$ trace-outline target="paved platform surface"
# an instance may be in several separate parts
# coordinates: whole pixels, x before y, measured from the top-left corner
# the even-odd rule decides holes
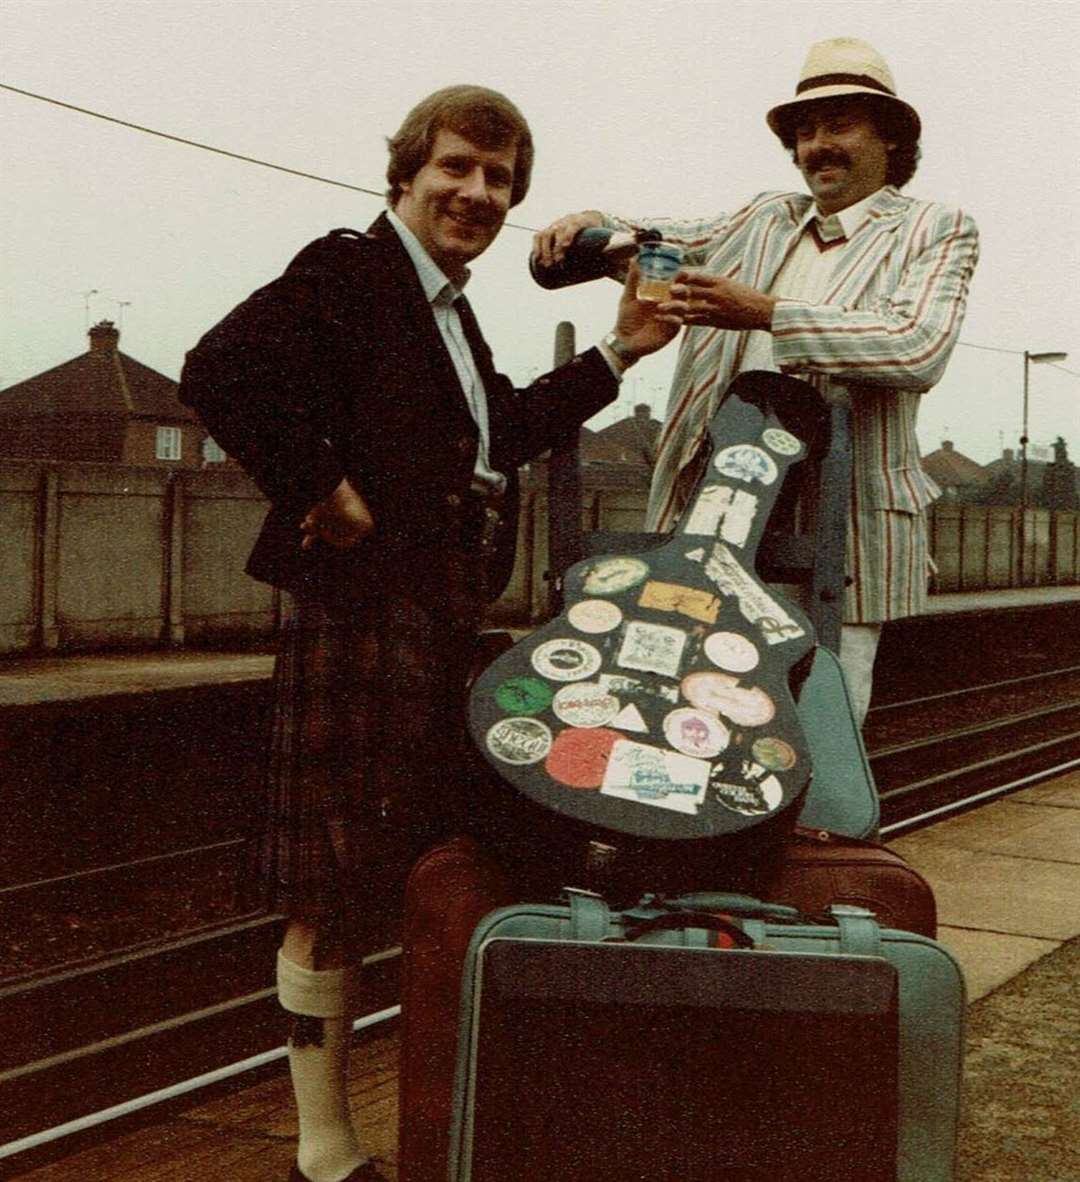
[[[930,879],[938,899],[941,941],[955,953],[963,968],[971,1002],[1006,995],[1020,973],[1080,934],[1080,772],[1072,772],[890,843]],[[284,1182],[294,1157],[296,1129],[288,1077],[282,1071],[254,1085],[177,1111],[58,1161],[17,1175],[31,1182],[109,1182],[136,1178],[143,1182],[200,1182],[207,1178],[228,1178],[233,1182]],[[1018,1089],[1030,1084],[1040,1056],[1075,1060],[1077,1048],[1067,1042],[1075,1032],[1056,1007],[1038,1009],[1037,983],[1019,1001],[1025,1015],[1039,1014],[1037,1029],[988,1088],[983,1074],[967,1100],[987,1109],[967,1113],[956,1182],[1079,1182],[1074,1089],[1039,1108],[1037,1129],[1021,1121],[1009,1099],[1013,1072]],[[354,1113],[372,1151],[385,1161],[385,1178],[396,1179],[396,1033],[392,1030],[358,1044],[352,1056],[351,1099]],[[1001,1128],[1012,1141],[1002,1152],[985,1153],[986,1127]],[[1030,1154],[1015,1146],[1027,1135],[1038,1148],[1041,1165],[1032,1174]],[[969,1044],[969,1064],[982,1066],[987,1053],[985,1040]]]

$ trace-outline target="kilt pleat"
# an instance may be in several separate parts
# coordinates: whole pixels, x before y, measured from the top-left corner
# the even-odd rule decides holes
[[[264,816],[253,844],[249,869],[263,907],[322,924],[338,921],[374,889],[399,890],[409,862],[424,844],[452,828],[461,797],[459,777],[465,740],[464,687],[474,635],[407,596],[396,595],[359,607],[332,607],[310,600],[292,600],[288,605],[274,677]]]

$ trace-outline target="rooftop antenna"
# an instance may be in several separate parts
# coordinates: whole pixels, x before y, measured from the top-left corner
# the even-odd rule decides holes
[[[128,301],[114,300],[118,308],[118,329],[121,333],[123,329],[123,311],[125,307],[130,307],[133,301]]]
[[[90,297],[99,294],[98,289],[91,289],[82,293],[84,301],[84,329],[89,330],[89,307]]]

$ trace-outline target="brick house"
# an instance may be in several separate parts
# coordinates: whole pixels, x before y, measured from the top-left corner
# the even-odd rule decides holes
[[[198,468],[225,461],[225,455],[210,438],[194,412],[177,400],[178,383],[119,351],[119,332],[112,322],[105,319],[89,329],[89,351],[0,392],[0,458],[124,463],[132,465]]]

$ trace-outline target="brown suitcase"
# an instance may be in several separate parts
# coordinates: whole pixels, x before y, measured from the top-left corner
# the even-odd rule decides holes
[[[809,917],[826,911],[831,904],[848,904],[863,907],[875,913],[880,926],[937,938],[936,902],[930,885],[920,873],[897,854],[877,842],[839,835],[831,832],[797,827],[775,878],[762,890],[766,901],[790,904]]]
[[[431,849],[415,864],[406,886],[403,935],[401,1051],[399,1081],[399,1182],[446,1182],[461,978],[469,940],[479,920],[494,908],[522,901],[523,889],[488,851],[471,838],[454,838]],[[787,847],[785,861],[766,891],[769,901],[789,903],[810,916],[823,911],[834,901],[867,907],[879,916],[882,926],[934,936],[936,929],[934,898],[927,882],[898,855],[876,843],[801,828]]]

